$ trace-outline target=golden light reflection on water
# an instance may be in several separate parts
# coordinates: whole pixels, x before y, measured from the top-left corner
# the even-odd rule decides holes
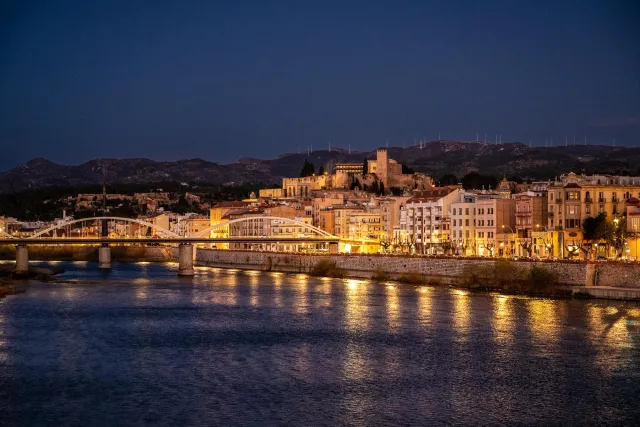
[[[470,302],[470,298],[467,292],[459,290],[453,290],[453,321],[455,330],[465,342],[469,337],[469,332],[470,314],[469,310]]]
[[[274,288],[274,305],[279,308],[282,308],[284,305],[282,295],[283,273],[275,273],[270,273],[271,277],[272,276]]]
[[[298,274],[296,277],[297,279],[294,286],[294,290],[296,294],[293,302],[294,306],[294,311],[299,314],[306,314],[309,312],[308,301],[308,288],[309,290],[308,276],[304,274]]]
[[[215,287],[210,294],[212,303],[229,306],[234,306],[238,304],[238,285],[237,287],[240,272],[237,270],[229,270],[217,269],[215,272]]]
[[[367,329],[369,319],[368,312],[368,296],[365,282],[352,279],[345,279],[344,282],[346,286],[346,295],[345,318],[346,326],[348,330],[352,330]]]
[[[559,329],[562,305],[552,300],[534,299],[527,300],[527,306],[529,313],[529,326],[532,333],[539,342],[546,344],[551,344],[556,342],[559,337]]]
[[[433,296],[432,289],[424,286],[420,286],[422,287],[417,288],[418,294],[418,311],[419,321],[422,325],[426,325],[430,323],[430,319],[432,307],[432,300]]]
[[[258,271],[253,271],[251,270],[243,272],[249,277],[250,293],[250,305],[254,307],[259,306],[258,295],[258,291],[260,272]]]
[[[397,329],[401,326],[400,317],[399,295],[395,285],[391,284],[387,284],[385,292],[386,298],[386,306],[387,324],[390,329]]]
[[[591,304],[588,309],[587,317],[592,332],[589,336],[599,354],[595,359],[600,368],[612,372],[625,368],[632,361],[628,356],[629,350],[633,348],[635,339],[640,331],[640,310],[636,308],[628,308],[624,306],[607,306]]]
[[[135,293],[136,299],[143,300],[149,298],[148,290],[148,286],[152,283],[150,279],[141,277],[133,280],[133,284],[135,287]]]
[[[512,300],[508,297],[503,295],[498,295],[493,298],[493,312],[492,317],[493,327],[492,329],[494,340],[500,343],[509,343],[513,342],[514,336],[514,324]]]

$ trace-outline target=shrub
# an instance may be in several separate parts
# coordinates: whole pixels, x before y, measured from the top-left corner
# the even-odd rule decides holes
[[[330,277],[341,278],[346,277],[346,270],[336,267],[336,262],[326,259],[322,259],[314,266],[310,272],[311,275],[316,276]]]
[[[372,280],[382,282],[390,280],[390,276],[388,272],[387,272],[381,268],[378,267],[374,272],[371,278]]]
[[[557,277],[555,273],[543,267],[533,266],[529,272],[529,283],[532,287],[537,288],[544,288],[552,286],[557,283]]]
[[[408,272],[406,273],[402,273],[399,277],[398,281],[402,283],[409,284],[425,284],[426,282],[424,276],[419,273],[415,272]]]

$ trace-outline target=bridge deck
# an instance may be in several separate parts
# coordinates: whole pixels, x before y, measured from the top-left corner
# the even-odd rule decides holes
[[[279,238],[267,237],[261,238],[241,237],[221,238],[199,237],[169,238],[71,238],[32,238],[0,239],[0,244],[15,245],[55,245],[78,244],[110,244],[127,243],[131,244],[140,243],[159,243],[166,244],[197,243],[207,243],[211,244],[220,243],[338,243],[339,237],[316,237],[298,238],[288,237]]]

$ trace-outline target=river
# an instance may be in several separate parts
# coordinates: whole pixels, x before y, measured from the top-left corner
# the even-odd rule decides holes
[[[68,271],[52,283],[29,282],[23,286],[25,293],[0,299],[0,426],[99,426],[364,425],[632,425],[640,421],[640,306],[632,303],[586,300],[555,300],[472,293],[447,288],[402,286],[358,280],[327,279],[277,273],[199,268],[194,278],[177,278],[175,264],[116,264],[109,273],[100,272],[94,263],[57,263]]]

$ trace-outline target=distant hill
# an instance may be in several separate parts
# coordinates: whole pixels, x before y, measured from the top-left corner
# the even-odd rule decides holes
[[[100,184],[106,179],[107,183],[135,184],[174,181],[181,182],[201,182],[227,184],[258,183],[265,184],[279,183],[284,176],[298,176],[305,159],[312,161],[316,167],[322,165],[329,170],[337,162],[362,162],[364,158],[374,159],[377,151],[357,152],[337,148],[330,150],[315,151],[311,154],[284,154],[270,160],[243,158],[232,164],[223,164],[197,159],[163,162],[146,159],[98,159],[76,166],[59,165],[42,158],[35,159],[8,171],[0,173],[0,192],[20,191],[27,188],[64,187],[77,187]],[[538,147],[530,148],[522,143],[489,144],[452,141],[432,141],[421,147],[388,147],[389,157],[407,165],[417,171],[426,173],[438,178],[447,173],[452,173],[459,177],[473,171],[499,176],[518,176],[544,180],[570,171],[577,172],[640,175],[640,148],[598,146]]]

